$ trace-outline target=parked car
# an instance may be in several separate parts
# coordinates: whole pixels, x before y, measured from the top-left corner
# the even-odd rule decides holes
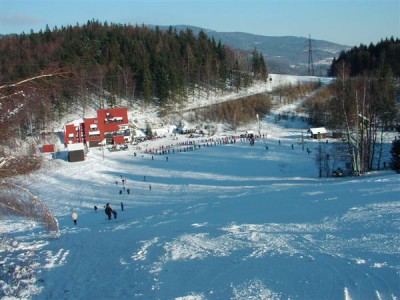
[[[127,144],[122,144],[120,145],[119,146],[119,150],[124,150],[124,151],[129,149]]]
[[[337,168],[336,170],[332,172],[332,176],[335,177],[343,177],[344,174],[342,169],[341,168]]]

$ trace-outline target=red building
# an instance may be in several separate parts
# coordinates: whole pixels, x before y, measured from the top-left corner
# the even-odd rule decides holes
[[[95,147],[105,140],[106,144],[123,144],[130,141],[130,133],[128,123],[128,116],[126,108],[111,108],[109,109],[102,109],[97,111],[97,117],[93,118],[86,118],[82,121],[79,121],[65,126],[64,140],[66,144],[79,143],[84,143],[89,147]]]
[[[85,141],[87,145],[87,146],[91,147],[98,146],[104,139],[104,132],[99,131],[98,118],[86,118],[84,119],[85,137]]]
[[[65,143],[68,144],[82,143],[83,141],[83,122],[76,121],[76,122],[68,124],[65,126],[64,139]]]

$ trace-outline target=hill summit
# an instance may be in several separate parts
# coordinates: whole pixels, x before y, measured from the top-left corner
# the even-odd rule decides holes
[[[263,54],[269,70],[272,73],[276,73],[294,75],[308,75],[309,38],[305,37],[287,36],[264,36],[241,32],[220,32],[208,29],[198,27],[183,25],[171,26],[178,31],[188,29],[192,30],[194,34],[198,34],[200,31],[204,31],[208,36],[213,37],[216,41],[221,40],[221,42],[234,48],[247,51],[251,51],[255,49]],[[326,76],[334,58],[339,56],[342,51],[346,51],[351,49],[351,47],[323,40],[319,40],[311,39],[311,46],[315,75],[320,76]],[[169,26],[160,26],[161,30],[167,30]]]

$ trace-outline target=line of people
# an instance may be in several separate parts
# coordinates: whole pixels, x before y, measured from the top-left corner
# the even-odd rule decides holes
[[[156,147],[148,149],[146,143],[143,147],[147,147],[142,151],[146,154],[166,154],[184,152],[196,150],[198,148],[204,147],[221,145],[226,144],[231,144],[236,143],[236,140],[239,139],[239,136],[228,136],[224,137],[203,139],[186,141],[164,146],[165,145],[159,146],[157,149]],[[136,149],[140,151],[143,148],[139,146]],[[136,151],[134,155],[136,158]]]

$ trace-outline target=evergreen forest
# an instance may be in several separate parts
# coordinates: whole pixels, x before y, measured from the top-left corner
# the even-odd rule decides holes
[[[21,120],[14,129],[21,131],[21,127],[26,126],[27,118],[37,129],[43,129],[50,120],[62,116],[75,105],[80,105],[84,112],[87,103],[96,99],[95,107],[99,108],[116,105],[116,99],[123,98],[131,102],[155,103],[165,109],[184,102],[190,97],[201,93],[207,95],[211,92],[238,91],[242,88],[248,86],[255,80],[266,80],[268,75],[263,55],[255,49],[251,53],[235,50],[209,37],[202,30],[197,36],[189,29],[178,32],[171,27],[163,32],[157,27],[153,29],[149,27],[102,23],[92,20],[83,25],[70,26],[50,29],[48,25],[44,31],[5,36],[0,39],[0,98],[3,109],[0,122],[6,122],[17,109]],[[34,81],[26,80],[35,77]],[[7,136],[11,134],[2,133]]]
[[[368,47],[362,44],[358,47],[354,47],[350,50],[341,52],[338,58],[335,58],[332,63],[329,73],[330,76],[338,76],[338,68],[343,62],[350,66],[350,76],[354,76],[361,75],[365,73],[371,73],[380,69],[390,67],[391,71],[395,77],[400,77],[400,39],[396,39],[392,38],[383,40],[375,45],[371,43]]]

